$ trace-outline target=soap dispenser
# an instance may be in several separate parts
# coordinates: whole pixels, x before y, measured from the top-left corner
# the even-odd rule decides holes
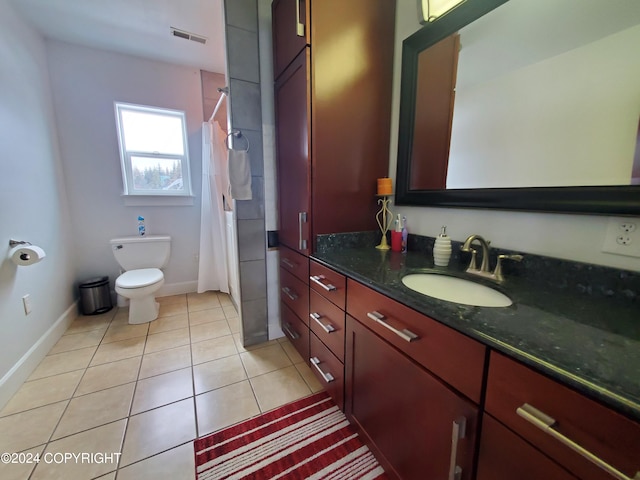
[[[441,266],[446,267],[449,262],[452,250],[450,237],[446,233],[446,226],[442,226],[440,235],[436,238],[433,250],[434,264],[437,266]]]

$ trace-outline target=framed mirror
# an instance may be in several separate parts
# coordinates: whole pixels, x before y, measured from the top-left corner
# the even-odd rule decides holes
[[[640,4],[635,0],[604,2],[600,0],[468,0],[403,41],[403,47],[396,199],[397,205],[412,205],[605,214],[640,215],[640,156],[638,152],[640,107]],[[435,52],[448,42],[444,55]]]

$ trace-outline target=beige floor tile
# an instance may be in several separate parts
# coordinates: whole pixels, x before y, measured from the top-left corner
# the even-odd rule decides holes
[[[56,458],[57,454],[73,453],[80,454],[84,453],[107,454],[120,452],[123,436],[127,422],[125,419],[112,423],[55,441],[49,444],[45,450],[44,456],[50,453],[52,458]],[[116,469],[118,455],[113,455],[113,461],[105,457],[103,462],[81,461],[77,462],[73,461],[58,463],[49,463],[41,462],[36,468],[30,480],[37,480],[48,479],[52,480],[89,479],[108,473]]]
[[[83,395],[136,381],[142,357],[139,356],[104,364],[88,368],[83,377],[75,393],[75,396]]]
[[[46,356],[30,376],[28,380],[33,380],[68,372],[85,369],[89,364],[93,355],[98,346],[93,346],[82,349]]]
[[[218,292],[217,296],[219,301],[222,306],[226,306],[233,305],[233,303],[231,298],[229,294]]]
[[[198,394],[235,383],[246,380],[247,376],[243,365],[238,355],[231,356],[193,366],[193,375],[194,379],[195,393]]]
[[[250,378],[256,376],[286,367],[293,364],[282,348],[277,342],[276,344],[262,348],[246,352],[240,354],[240,357]]]
[[[293,364],[302,363],[306,361],[289,341],[283,341],[279,342],[281,346]]]
[[[104,337],[101,343],[103,344],[130,339],[147,335],[149,328],[149,323],[133,325],[128,324],[115,324],[110,326],[106,332]]]
[[[242,341],[241,337],[239,333],[234,333],[233,335],[235,343],[237,348],[240,353],[257,350],[263,348],[280,344],[276,339],[265,342],[258,344],[247,346],[246,347],[242,345]]]
[[[305,363],[299,363],[294,365],[298,371],[314,394],[324,389],[323,385],[320,382],[312,371],[310,367]]]
[[[112,326],[115,325],[128,325],[129,323],[129,312],[128,307],[121,307],[123,308],[119,308],[112,321],[110,325]]]
[[[191,312],[209,309],[221,306],[217,296],[217,292],[209,291],[210,292],[198,293],[193,293],[187,294],[187,298],[188,308],[189,312]]]
[[[81,315],[75,319],[67,329],[65,335],[87,332],[93,330],[99,330],[106,331],[106,330],[116,313],[116,309],[104,314],[92,316],[85,316]]]
[[[142,355],[145,347],[146,337],[138,337],[130,339],[105,344],[101,344],[98,348],[90,365],[93,366]]]
[[[180,445],[195,438],[195,417],[193,399],[187,399],[182,401],[152,410],[130,417],[125,440],[120,466],[125,466],[155,454]]]
[[[145,350],[145,354],[151,353],[181,346],[186,345],[190,343],[189,328],[181,328],[181,329],[149,335],[147,338],[147,342]]]
[[[190,327],[191,341],[193,343],[219,337],[232,335],[226,320],[222,320],[220,321],[210,322]]]
[[[0,412],[0,417],[11,414],[54,403],[71,398],[84,372],[82,371],[75,371],[45,378],[31,381],[24,383],[12,398]]]
[[[197,325],[214,321],[226,320],[226,317],[222,308],[220,307],[214,308],[189,312],[189,322],[192,327]]]
[[[193,384],[191,367],[137,381],[137,384],[131,414],[136,414],[145,411],[193,396]]]
[[[63,335],[53,347],[48,354],[51,355],[68,351],[81,349],[84,348],[99,345],[105,332],[100,329],[85,332],[68,335]]]
[[[174,295],[161,297],[157,297],[156,300],[160,305],[177,304],[182,304],[186,305],[187,301],[187,297],[186,294],[177,294],[179,295]]]
[[[96,480],[116,480],[116,472],[114,472],[98,477],[96,477]]]
[[[295,366],[282,369],[249,379],[255,393],[258,403],[262,412],[267,411],[311,394],[311,390],[301,376]]]
[[[198,435],[201,436],[252,417],[260,413],[260,411],[252,390],[251,386],[248,381],[243,381],[196,396],[196,403],[198,427]]]
[[[195,463],[193,446],[190,442],[126,467],[118,471],[118,480],[155,480],[159,479],[182,480],[193,480],[195,469]]]
[[[231,318],[238,317],[238,313],[236,309],[233,305],[228,305],[222,307],[226,317]]]
[[[74,398],[71,400],[51,439],[57,439],[128,417],[135,386],[134,382]]]
[[[192,350],[193,363],[194,365],[229,356],[234,355],[238,353],[234,339],[230,335],[196,343],[191,346]]]
[[[233,317],[226,320],[232,333],[236,333],[239,334],[241,330],[241,321],[240,317]]]
[[[188,314],[185,313],[172,316],[161,317],[149,323],[149,334],[153,334],[189,327]]]
[[[4,480],[24,480],[29,478],[29,476],[35,467],[37,463],[24,461],[23,463],[6,463],[0,462],[0,478]],[[24,452],[27,456],[24,460],[33,460],[35,455],[42,454],[45,445],[40,446],[40,447],[28,450]],[[11,453],[15,453],[12,450]]]
[[[142,364],[140,371],[139,378],[145,378],[184,368],[191,366],[191,345],[185,345],[183,346],[144,355],[142,358]]]
[[[34,409],[24,412],[0,418],[0,453],[5,452],[14,453],[46,443],[49,439],[64,411],[68,402],[63,401],[57,403]],[[5,478],[1,473],[0,478]]]
[[[182,303],[171,303],[167,304],[160,304],[159,317],[174,316],[172,315],[187,314],[187,305]]]

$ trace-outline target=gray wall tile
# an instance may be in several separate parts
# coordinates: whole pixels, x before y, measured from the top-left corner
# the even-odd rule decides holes
[[[238,219],[246,220],[253,219],[264,219],[265,215],[264,204],[264,181],[263,177],[252,177],[252,183],[251,187],[252,191],[252,199],[250,200],[236,201],[236,215]]]
[[[258,32],[258,13],[256,0],[226,0],[225,2],[226,24],[254,32]]]
[[[228,41],[227,45],[228,65],[228,73],[230,78],[239,79],[259,83],[260,79],[258,49],[258,36],[256,32],[252,32],[230,26],[226,28]]]
[[[232,124],[234,129],[261,131],[262,120],[261,115],[260,89],[258,84],[236,79],[230,79],[230,99]]]
[[[267,302],[265,297],[257,299],[242,302],[243,322],[243,343],[245,346],[257,344],[264,342],[268,340]]]
[[[265,259],[266,245],[264,223],[264,219],[252,220],[237,220],[238,242],[239,262],[254,260],[260,260]]]
[[[266,297],[266,260],[243,261],[240,262],[240,273],[241,283],[240,287],[241,293],[241,301],[243,302],[259,298]],[[244,310],[243,312],[243,322],[244,320]]]

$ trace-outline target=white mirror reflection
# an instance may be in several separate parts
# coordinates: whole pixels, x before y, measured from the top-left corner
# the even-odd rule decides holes
[[[623,185],[640,184],[640,158],[634,163],[639,135],[640,101],[640,3],[636,0],[512,0],[461,30],[449,155],[446,189],[517,187]],[[418,160],[414,144],[412,167],[429,157],[426,151]],[[417,105],[417,116],[423,106]],[[413,139],[421,137],[417,130]]]

